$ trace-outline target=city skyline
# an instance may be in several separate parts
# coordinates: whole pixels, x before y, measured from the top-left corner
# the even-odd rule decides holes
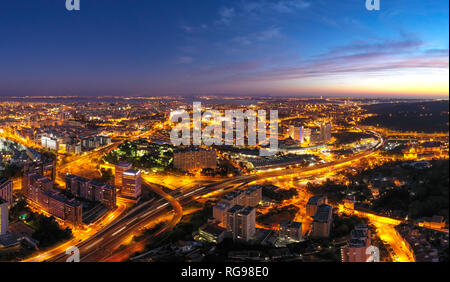
[[[146,1],[81,1],[81,11],[66,11],[63,1],[58,0],[41,2],[22,0],[6,2],[1,11],[0,36],[6,44],[0,44],[0,96],[62,96],[71,95],[88,96],[221,95],[326,96],[366,96],[420,98],[448,98],[449,81],[448,76],[448,1],[381,1],[381,11],[367,11],[364,1],[354,0],[342,2],[332,1],[283,0],[265,1]]]

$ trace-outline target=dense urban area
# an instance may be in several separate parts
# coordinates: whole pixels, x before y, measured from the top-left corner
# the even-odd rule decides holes
[[[75,246],[79,249],[81,262],[153,261],[176,262],[206,261],[221,262],[301,261],[326,262],[362,262],[376,260],[373,247],[379,250],[379,260],[385,262],[448,262],[449,176],[449,100],[344,98],[295,98],[200,96],[196,97],[140,97],[131,98],[109,97],[17,97],[1,98],[0,107],[0,261],[55,262],[67,260],[67,248]],[[204,110],[216,110],[223,114],[227,110],[278,110],[278,151],[272,156],[260,156],[261,145],[248,145],[249,129],[245,129],[241,145],[174,146],[169,135],[176,124],[170,115],[182,109],[192,114],[194,101],[200,101]],[[203,128],[215,122],[205,117],[200,121]],[[234,123],[223,115],[219,124]]]

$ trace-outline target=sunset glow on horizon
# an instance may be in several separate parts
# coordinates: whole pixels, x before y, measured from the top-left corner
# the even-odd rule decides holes
[[[0,12],[0,37],[9,44],[0,44],[0,96],[50,95],[97,96],[107,95],[128,96],[174,95],[237,95],[310,96],[333,95],[436,97],[449,98],[449,4],[447,0],[424,1],[418,0],[383,1],[379,11],[367,11],[363,0],[333,1],[288,0],[141,1],[137,4],[124,1],[84,1],[80,11],[67,11],[59,1],[45,1],[41,3],[25,0],[6,2]]]

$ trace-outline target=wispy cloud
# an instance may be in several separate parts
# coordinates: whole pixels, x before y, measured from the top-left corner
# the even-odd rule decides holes
[[[255,42],[262,42],[278,38],[281,36],[280,28],[278,27],[271,27],[261,32],[249,34],[250,35],[240,36],[236,37],[232,39],[232,43],[233,42],[245,45],[249,45]]]
[[[303,0],[290,0],[268,1],[257,1],[247,0],[233,7],[222,7],[219,11],[219,18],[215,23],[224,24],[230,24],[233,18],[240,16],[245,18],[252,14],[272,13],[294,13],[300,10],[305,9],[311,6],[310,2]]]
[[[193,58],[189,56],[180,56],[176,58],[175,63],[176,64],[189,64],[194,62],[194,58]]]
[[[406,39],[398,40],[393,40],[387,39],[376,42],[356,41],[348,45],[335,47],[328,53],[319,56],[334,56],[339,55],[352,54],[360,52],[367,53],[373,53],[378,52],[382,53],[391,52],[404,52],[408,51],[415,50],[423,46],[423,41],[418,39],[410,39]]]
[[[221,24],[228,24],[231,22],[232,18],[234,18],[236,13],[234,8],[232,8],[222,7],[219,11],[219,18],[216,23]]]
[[[337,47],[325,53],[312,57],[280,63],[272,64],[270,58],[260,60],[237,62],[232,65],[217,66],[201,73],[200,76],[214,81],[231,82],[244,81],[248,82],[255,81],[275,81],[294,80],[310,78],[326,78],[332,80],[336,76],[360,74],[392,75],[392,71],[411,71],[418,74],[423,70],[449,69],[449,59],[448,50],[434,49],[419,49],[424,46],[422,41],[408,39],[395,41],[386,39],[371,43],[365,42],[354,42],[346,46]]]
[[[273,12],[273,11],[281,13],[292,13],[298,10],[305,9],[311,6],[309,2],[302,0],[282,0],[280,1],[246,1],[242,6],[243,11],[252,13],[257,12],[257,13],[264,12]]]
[[[207,24],[203,24],[196,26],[191,25],[181,24],[181,29],[185,31],[185,32],[192,33],[197,32],[204,31],[208,29],[208,25]]]

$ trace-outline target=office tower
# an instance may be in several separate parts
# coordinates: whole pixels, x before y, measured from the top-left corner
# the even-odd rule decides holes
[[[127,170],[132,169],[132,165],[129,163],[125,161],[122,161],[115,165],[115,181],[114,183],[117,188],[121,189],[122,187],[122,183],[123,173]]]
[[[311,235],[311,237],[316,238],[326,238],[330,236],[330,234],[332,223],[332,207],[328,205],[320,205],[317,209],[316,215],[314,217],[313,225]]]
[[[2,199],[10,204],[12,203],[13,193],[13,185],[12,181],[6,178],[0,178],[0,199]]]
[[[279,229],[279,239],[285,241],[298,242],[302,240],[302,222],[284,221],[280,224]]]
[[[173,164],[174,168],[178,169],[182,171],[190,171],[202,169],[209,168],[215,169],[217,166],[216,161],[217,163],[217,158],[216,151],[212,150],[207,150],[197,147],[190,147],[190,148],[176,152],[174,152],[174,160]]]
[[[132,200],[137,200],[140,198],[141,194],[141,173],[142,172],[131,169],[129,169],[124,172],[123,171],[122,185],[121,196],[127,198],[134,199]]]
[[[8,202],[2,199],[0,199],[0,235],[4,235],[8,232],[9,226],[9,221],[8,206],[9,206]]]
[[[239,205],[235,205],[227,211],[227,230],[231,232],[233,236],[233,239],[238,239],[248,241],[254,236],[255,232],[255,227],[256,213],[254,207],[243,207]]]
[[[318,206],[325,204],[327,204],[327,199],[326,195],[318,195],[310,198],[306,206],[306,212],[307,216],[314,217],[316,214]]]

